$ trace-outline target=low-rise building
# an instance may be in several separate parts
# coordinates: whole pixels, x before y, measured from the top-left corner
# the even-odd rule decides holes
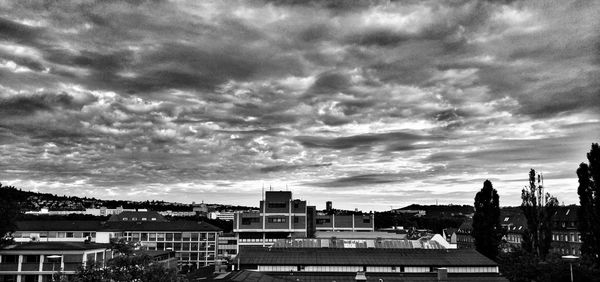
[[[582,246],[581,236],[577,226],[578,224],[578,219],[577,215],[579,206],[572,205],[570,206],[563,206],[559,207],[553,216],[552,243],[552,251],[562,255],[581,255],[581,244]]]
[[[409,249],[341,248],[247,248],[242,250],[236,259],[240,269],[260,272],[274,277],[281,278],[316,281],[327,276],[328,281],[354,281],[360,275],[361,279],[372,281],[399,281],[415,279],[419,281],[437,281],[432,279],[442,278],[447,281],[508,281],[499,275],[498,264],[472,249],[459,250],[433,249]]]
[[[52,281],[52,275],[59,271],[65,275],[71,275],[75,273],[79,267],[85,265],[88,261],[93,261],[102,266],[113,256],[108,244],[85,243],[79,242],[32,242],[29,243],[10,245],[0,249],[0,281],[23,282],[41,282]]]
[[[19,242],[77,242],[108,243],[112,240],[122,238],[135,243],[150,251],[174,251],[179,265],[191,268],[215,264],[217,256],[218,239],[221,229],[204,222],[188,221],[169,221],[156,212],[124,212],[117,215],[113,215],[108,221],[104,222],[94,220],[86,221],[53,220],[35,221],[17,221],[17,231],[13,233],[14,241]]]

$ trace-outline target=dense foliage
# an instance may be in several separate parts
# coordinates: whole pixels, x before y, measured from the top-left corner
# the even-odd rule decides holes
[[[3,186],[0,182],[0,191],[5,191],[1,197],[0,195],[0,247],[12,243],[11,237],[6,236],[15,231],[16,225],[16,220],[19,213],[19,207],[13,195],[13,191],[18,190],[14,187],[10,186]]]
[[[579,182],[578,192],[580,200],[581,207],[578,214],[578,227],[581,234],[583,243],[581,249],[582,254],[592,261],[596,266],[600,266],[600,149],[597,143],[593,143],[590,152],[587,154],[588,164],[582,162],[577,170]]]
[[[498,254],[498,248],[501,242],[502,236],[502,228],[500,224],[500,215],[499,196],[489,180],[485,180],[483,187],[476,195],[474,204],[475,210],[473,218],[473,232],[472,234],[475,240],[475,246],[476,250],[491,259],[495,260]]]
[[[422,217],[418,217],[410,214],[401,214],[390,212],[375,212],[375,229],[388,228],[395,226],[401,226],[406,229],[411,228],[424,229],[428,229],[441,234],[443,229],[450,228],[457,228],[465,221],[465,217],[460,215],[439,217],[431,216],[427,215]]]

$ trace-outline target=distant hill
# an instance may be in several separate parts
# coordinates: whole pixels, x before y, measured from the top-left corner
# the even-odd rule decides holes
[[[145,209],[157,211],[164,211],[168,210],[175,211],[190,211],[193,205],[172,202],[158,201],[137,201],[115,200],[104,200],[93,198],[62,195],[62,196],[54,194],[29,191],[24,191],[13,186],[3,186],[0,182],[0,198],[7,198],[18,203],[22,211],[33,210],[38,210],[42,208],[47,208],[50,210],[84,210],[87,208],[100,207],[104,207],[112,209],[119,207],[127,209]],[[206,204],[211,208],[218,211],[225,210],[243,210],[252,209],[253,207],[226,205],[222,204]]]
[[[422,210],[426,211],[426,216],[433,216],[437,217],[444,216],[465,215],[474,213],[474,207],[469,205],[428,205],[413,204],[396,210]]]

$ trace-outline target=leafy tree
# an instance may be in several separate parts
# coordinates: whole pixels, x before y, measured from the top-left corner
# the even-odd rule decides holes
[[[66,282],[129,282],[133,281],[156,282],[179,282],[188,281],[183,277],[178,276],[176,268],[167,268],[162,265],[154,263],[151,257],[146,254],[141,254],[137,255],[133,254],[127,255],[117,256],[107,262],[106,267],[102,267],[98,264],[91,262],[79,268],[75,275],[71,276],[66,276],[62,275],[57,281]]]
[[[536,174],[535,170],[531,169],[529,175],[529,187],[525,187],[522,191],[522,201],[521,208],[527,220],[527,225],[528,229],[523,233],[523,240],[522,245],[525,250],[532,253],[542,260],[544,260],[551,246],[552,234],[552,217],[555,213],[558,207],[558,200],[548,193],[544,194],[543,187],[541,179],[541,175]]]
[[[582,244],[581,249],[582,255],[593,262],[600,267],[600,149],[598,143],[593,143],[590,151],[587,156],[589,164],[581,163],[576,171],[579,181],[578,193],[581,207],[578,213],[578,227],[582,237]]]
[[[495,260],[498,254],[498,248],[501,242],[502,236],[502,228],[500,224],[500,217],[499,196],[489,180],[486,180],[483,184],[483,188],[476,194],[474,206],[475,208],[475,212],[473,218],[473,236],[475,240],[475,244],[476,250],[491,259]]]
[[[119,239],[113,238],[110,242],[110,248],[118,255],[122,255],[129,256],[133,255],[136,246],[133,242],[125,240],[125,238],[121,238]]]

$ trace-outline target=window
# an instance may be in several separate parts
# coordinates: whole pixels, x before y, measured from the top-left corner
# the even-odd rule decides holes
[[[72,232],[66,232],[66,238],[73,238],[74,237],[74,233]]]
[[[258,223],[260,222],[260,218],[256,217],[244,217],[246,218],[242,218],[242,225],[249,225],[253,223]]]
[[[294,204],[294,208],[299,208],[299,203],[295,202]]]
[[[370,218],[364,218],[363,221],[363,223],[370,223]]]
[[[173,233],[166,233],[166,241],[173,241]]]
[[[191,235],[191,233],[189,232],[183,232],[182,235],[182,240],[185,241],[190,241]]]
[[[141,233],[141,237],[140,240],[143,241],[147,241],[148,239],[148,233]]]
[[[316,224],[320,224],[329,223],[331,222],[331,219],[327,218],[319,218],[321,219],[316,219]]]
[[[286,218],[282,218],[279,217],[275,218],[269,218],[268,221],[270,223],[284,223],[286,222]]]
[[[152,221],[156,221],[156,218],[152,217],[154,218],[151,218]]]
[[[299,223],[299,218],[298,217],[294,217],[294,223]]]
[[[24,255],[23,258],[23,262],[26,263],[39,263],[40,261],[40,256],[38,255]]]
[[[191,240],[194,241],[198,241],[199,237],[199,234],[195,232],[193,233],[191,233]]]
[[[2,255],[2,259],[1,263],[18,263],[18,255]]]
[[[174,241],[181,241],[182,235],[181,233],[174,233]]]
[[[286,203],[268,203],[268,208],[284,208],[286,207]]]

